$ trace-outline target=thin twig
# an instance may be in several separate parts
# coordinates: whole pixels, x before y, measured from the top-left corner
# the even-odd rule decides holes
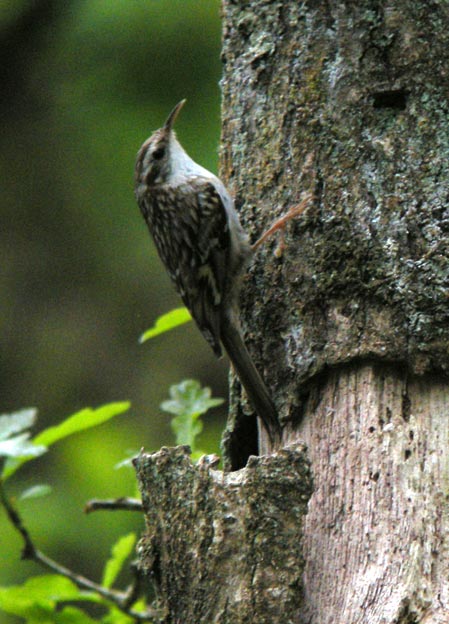
[[[93,499],[87,502],[84,508],[84,512],[87,514],[95,511],[102,510],[114,511],[121,510],[142,512],[143,508],[141,500],[129,497],[121,497],[116,499]]]
[[[130,606],[136,602],[140,596],[142,596],[144,592],[144,576],[134,561],[130,566],[130,570],[132,574],[132,580],[126,592],[126,597],[124,601],[124,605]],[[159,617],[162,615],[159,613]]]
[[[95,592],[118,607],[122,611],[137,621],[142,622],[161,618],[161,611],[148,606],[144,612],[138,612],[129,608],[130,592],[126,592],[114,590],[110,590],[98,584],[83,576],[76,573],[48,557],[36,548],[26,527],[25,526],[19,513],[7,496],[4,487],[2,479],[0,479],[0,501],[3,506],[12,525],[20,534],[24,543],[24,547],[22,551],[22,559],[32,560],[38,563],[54,572],[63,576],[69,579],[80,589],[91,591]],[[135,592],[131,591],[133,597]]]

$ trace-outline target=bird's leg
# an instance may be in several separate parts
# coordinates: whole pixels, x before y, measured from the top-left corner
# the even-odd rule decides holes
[[[312,199],[312,194],[308,193],[301,201],[300,203],[290,208],[288,212],[273,223],[269,229],[265,231],[262,235],[252,246],[254,252],[270,237],[279,230],[281,230],[281,240],[279,246],[279,256],[282,252],[284,243],[284,234],[286,225],[291,219],[295,218],[304,213],[305,210],[309,205]]]

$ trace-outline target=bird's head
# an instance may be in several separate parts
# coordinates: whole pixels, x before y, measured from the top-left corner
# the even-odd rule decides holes
[[[183,99],[172,110],[163,126],[152,134],[144,143],[140,149],[137,157],[136,166],[136,184],[143,183],[149,186],[165,183],[171,174],[172,164],[172,152],[175,145],[177,150],[180,147],[173,129],[174,124],[179,113],[187,100]]]

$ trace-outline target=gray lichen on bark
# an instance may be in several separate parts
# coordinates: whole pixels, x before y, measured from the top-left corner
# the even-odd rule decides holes
[[[249,319],[247,337],[253,353],[273,389],[282,389],[276,397],[284,418],[298,420],[301,396],[309,380],[326,368],[362,359],[401,363],[414,373],[447,372],[449,367],[449,74],[448,3],[410,0],[399,2],[288,2],[224,0],[223,152],[221,173],[233,189],[246,226],[257,235],[275,218],[300,199],[302,190],[314,192],[315,200],[305,216],[292,225],[283,257],[277,260],[269,249],[256,260],[242,298],[243,319]]]
[[[215,469],[206,457],[197,465],[191,464],[188,447],[164,448],[152,455],[141,454],[135,461],[146,519],[146,533],[139,545],[140,568],[154,579],[166,622],[181,622],[185,624],[258,622],[265,623],[285,622],[285,615],[297,613],[300,605],[303,567],[302,548],[302,526],[312,488],[310,470],[303,445],[293,445],[270,457],[250,458],[246,468],[229,474]]]

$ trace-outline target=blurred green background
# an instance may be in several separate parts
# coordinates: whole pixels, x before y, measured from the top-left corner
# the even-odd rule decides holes
[[[227,364],[216,359],[192,323],[140,346],[137,338],[161,314],[181,304],[161,266],[133,196],[133,163],[140,144],[162,123],[174,104],[185,97],[189,100],[177,123],[178,136],[194,159],[216,172],[219,135],[220,23],[219,0],[2,0],[0,7],[1,214],[0,221],[0,341],[0,411],[4,413],[31,406],[39,408],[38,431],[83,407],[130,399],[132,410],[107,424],[55,446],[48,455],[33,462],[8,485],[13,492],[40,481],[53,484],[51,497],[21,504],[24,517],[39,546],[61,562],[97,580],[113,540],[126,531],[143,529],[139,514],[99,513],[85,517],[81,510],[87,499],[134,494],[133,471],[113,469],[130,449],[154,450],[173,443],[168,416],[158,408],[170,385],[191,376],[212,387],[214,396],[227,397]],[[0,515],[0,584],[19,582],[39,569],[32,563],[20,561],[20,541]],[[201,442],[209,450],[217,450],[226,410],[222,408],[209,415]]]

